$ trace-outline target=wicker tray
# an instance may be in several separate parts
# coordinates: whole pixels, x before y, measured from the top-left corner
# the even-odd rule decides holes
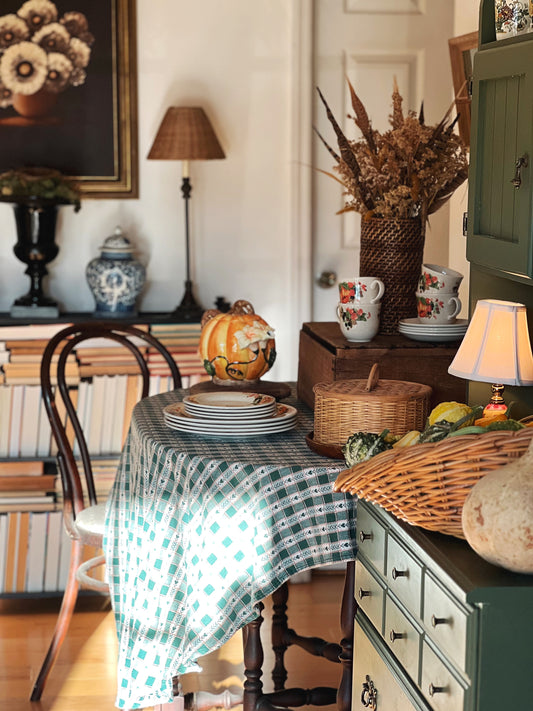
[[[426,385],[412,382],[393,380],[379,380],[378,365],[374,364],[367,380],[342,380],[331,383],[317,383],[313,389],[315,394],[314,415],[314,442],[329,445],[342,446],[351,434],[357,431],[363,431],[379,433],[386,428],[393,434],[402,435],[411,430],[424,428],[430,405],[431,388]]]
[[[496,431],[475,435],[456,436],[437,443],[426,443],[400,449],[391,449],[340,473],[334,485],[336,491],[348,492],[379,505],[400,519],[429,530],[464,538],[461,521],[462,507],[469,492],[475,483],[488,472],[499,468],[525,453],[533,436],[533,426],[517,431]]]

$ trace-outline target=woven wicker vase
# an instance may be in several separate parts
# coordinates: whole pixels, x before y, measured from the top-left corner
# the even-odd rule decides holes
[[[379,332],[383,334],[397,333],[398,322],[402,319],[416,317],[417,313],[415,293],[422,268],[425,230],[419,219],[375,219],[361,220],[360,275],[377,277],[384,282],[385,290],[382,301]]]

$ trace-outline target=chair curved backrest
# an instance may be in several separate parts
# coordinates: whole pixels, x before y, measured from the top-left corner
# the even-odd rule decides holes
[[[44,403],[58,451],[57,457],[64,495],[63,512],[67,530],[72,534],[76,516],[85,506],[81,475],[67,431],[69,425],[62,420],[57,405],[57,397],[62,398],[70,424],[79,448],[88,495],[88,504],[95,505],[97,501],[90,456],[86,440],[70,392],[65,373],[65,367],[69,356],[82,341],[97,338],[105,338],[124,346],[134,357],[139,367],[139,373],[142,378],[141,398],[146,397],[149,391],[150,375],[145,356],[139,346],[145,345],[161,354],[169,367],[175,389],[181,387],[181,378],[178,367],[171,355],[162,343],[149,333],[134,326],[95,321],[68,326],[57,333],[46,346],[41,363],[41,388]],[[56,379],[58,387],[53,387]]]

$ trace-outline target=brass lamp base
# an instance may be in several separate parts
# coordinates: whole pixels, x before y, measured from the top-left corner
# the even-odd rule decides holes
[[[499,412],[506,412],[508,408],[503,397],[504,388],[504,384],[491,384],[491,390],[492,394],[489,403],[485,407],[483,411],[483,415],[491,414],[495,414]]]

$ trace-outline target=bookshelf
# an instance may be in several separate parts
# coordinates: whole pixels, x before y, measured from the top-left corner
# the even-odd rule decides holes
[[[40,360],[48,339],[67,324],[95,320],[91,313],[64,313],[52,323],[11,318],[8,314],[0,314],[0,596],[60,594],[64,590],[70,551],[70,541],[62,526],[62,492],[55,461],[56,451],[40,391]],[[113,482],[118,459],[128,430],[131,412],[140,395],[140,378],[130,352],[113,342],[96,339],[80,344],[67,366],[72,394],[88,443],[93,463],[96,489],[100,500],[104,500]],[[168,314],[144,313],[119,320],[148,330],[166,346],[179,366],[184,388],[208,379],[197,352],[200,332],[200,323],[175,323]],[[167,366],[147,348],[146,354],[150,375],[150,396],[172,388]],[[90,558],[96,551],[88,551]]]

